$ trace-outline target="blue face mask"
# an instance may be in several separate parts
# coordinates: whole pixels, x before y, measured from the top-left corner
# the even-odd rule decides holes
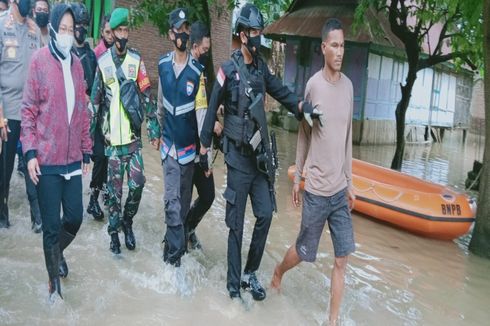
[[[29,13],[31,8],[31,1],[29,0],[19,0],[18,4],[17,4],[19,12],[22,17],[26,17]]]

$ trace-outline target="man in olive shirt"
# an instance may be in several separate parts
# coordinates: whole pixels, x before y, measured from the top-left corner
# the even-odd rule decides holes
[[[283,274],[303,261],[311,262],[315,261],[319,243],[326,222],[328,222],[334,249],[335,259],[331,282],[331,292],[329,325],[336,325],[344,288],[344,278],[348,255],[355,251],[355,245],[350,211],[353,207],[354,195],[352,191],[352,129],[353,89],[351,81],[340,71],[344,52],[344,36],[341,23],[336,19],[328,19],[322,30],[322,51],[324,58],[324,67],[309,79],[305,92],[306,99],[323,114],[324,120],[322,129],[317,122],[311,127],[303,122],[299,129],[296,159],[296,174],[293,189],[293,205],[299,207],[299,185],[303,171],[307,173],[304,193],[301,228],[295,244],[289,248],[282,262],[276,266],[270,287],[279,291]]]
[[[0,107],[3,111],[3,115],[8,121],[8,141],[3,142],[0,157],[0,198],[0,228],[9,228],[8,200],[10,181],[13,168],[17,144],[20,134],[20,110],[24,86],[32,54],[40,47],[40,31],[36,24],[31,18],[27,17],[30,12],[31,6],[30,0],[18,0],[10,3],[10,14],[0,17]]]

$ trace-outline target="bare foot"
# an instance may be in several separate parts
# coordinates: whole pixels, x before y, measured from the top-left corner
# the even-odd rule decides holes
[[[278,292],[276,293],[280,293],[281,291],[281,284],[282,276],[279,271],[279,265],[276,265],[271,282],[270,286],[271,290],[274,290]]]

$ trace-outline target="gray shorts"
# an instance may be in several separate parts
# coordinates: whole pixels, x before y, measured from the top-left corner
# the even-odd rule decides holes
[[[347,189],[345,189],[329,197],[315,195],[306,191],[304,191],[301,227],[300,232],[296,241],[296,249],[301,260],[308,262],[315,262],[320,238],[327,220],[331,235],[335,257],[341,257],[346,256],[355,251],[355,245],[353,233],[352,218],[348,206],[347,193]]]

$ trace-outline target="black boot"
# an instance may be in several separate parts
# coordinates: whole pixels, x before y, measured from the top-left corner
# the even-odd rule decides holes
[[[64,249],[74,240],[75,236],[67,231],[62,226],[60,233],[59,239],[60,249],[60,257],[59,272],[59,276],[63,278],[66,278],[68,274],[68,267],[65,259],[63,253]]]
[[[117,231],[116,233],[111,233],[111,239],[110,248],[111,252],[115,254],[120,254],[121,252],[120,247],[120,243]]]
[[[47,269],[49,278],[49,297],[52,302],[56,293],[63,299],[61,292],[61,288],[59,275],[59,271],[60,249],[59,245],[57,245],[44,251],[46,264]]]
[[[132,222],[128,222],[124,221],[123,220],[122,227],[125,237],[125,244],[128,250],[134,250],[136,246],[134,232],[133,234],[132,226]]]
[[[91,193],[89,204],[87,208],[87,213],[93,215],[94,219],[99,221],[103,219],[104,215],[100,207],[98,202],[99,190],[95,188],[92,188]]]
[[[266,292],[265,290],[261,285],[256,276],[255,272],[251,272],[253,273],[246,273],[242,276],[241,283],[241,287],[245,290],[250,291],[254,300],[259,301],[260,301],[264,300],[266,296]]]

